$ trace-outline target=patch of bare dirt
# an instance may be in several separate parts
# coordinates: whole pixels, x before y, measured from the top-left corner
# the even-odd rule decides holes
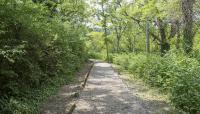
[[[71,83],[60,88],[60,89],[57,94],[49,98],[45,104],[44,104],[39,113],[40,114],[67,114],[71,109],[79,96],[79,93],[83,88],[81,84],[84,83],[85,77],[91,68],[93,63],[93,62],[89,61],[91,62],[86,63],[82,69],[76,73],[75,78],[75,80]]]

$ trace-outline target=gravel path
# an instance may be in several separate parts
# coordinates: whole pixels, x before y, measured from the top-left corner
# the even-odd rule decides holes
[[[145,107],[143,100],[142,100],[138,97],[133,95],[119,77],[117,73],[113,70],[110,64],[106,63],[96,63],[93,68],[92,70],[86,86],[85,88],[80,95],[80,98],[77,104],[77,106],[73,114],[149,114],[150,112],[147,107]]]

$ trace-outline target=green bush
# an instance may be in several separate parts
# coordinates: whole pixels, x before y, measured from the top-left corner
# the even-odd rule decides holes
[[[38,107],[42,100],[49,96],[48,94],[52,94],[55,89],[61,84],[65,84],[71,75],[80,68],[82,64],[87,58],[87,53],[85,49],[84,37],[87,31],[85,25],[78,23],[74,23],[74,20],[82,20],[85,11],[83,2],[79,2],[72,8],[75,8],[77,14],[66,16],[64,13],[71,10],[64,8],[70,8],[66,4],[70,6],[75,5],[73,1],[69,3],[59,2],[59,3],[51,1],[51,4],[46,1],[45,2],[39,1],[37,3],[32,0],[1,0],[0,3],[0,63],[1,61],[0,70],[0,113],[10,114],[33,113]],[[62,5],[63,9],[58,12],[53,10],[55,7],[59,9]],[[53,88],[48,90],[50,91],[42,90],[45,88]],[[32,101],[28,98],[34,99]],[[34,90],[34,93],[30,92]]]
[[[172,85],[171,94],[171,100],[172,102],[176,107],[192,114],[199,114],[200,112],[200,75],[200,65],[197,60],[191,59],[185,59],[180,62],[181,65],[177,76],[175,77],[177,78],[175,83]]]
[[[126,55],[128,54],[115,55],[113,59],[114,59],[114,63],[119,65],[123,68],[143,79],[145,82],[152,86],[161,88],[161,89],[170,93],[170,99],[174,106],[179,109],[192,114],[198,114],[200,111],[200,74],[200,64],[197,58],[190,58],[180,53],[170,52],[167,54],[163,57],[157,56],[159,55],[150,55],[138,54],[136,55],[132,54]]]

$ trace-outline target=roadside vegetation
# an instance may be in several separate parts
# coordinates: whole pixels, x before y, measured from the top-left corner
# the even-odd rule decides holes
[[[87,31],[86,27],[83,23],[85,16],[85,3],[81,0],[76,1],[70,0],[55,1],[45,0],[0,0],[0,60],[1,64],[0,71],[0,114],[35,114],[39,110],[39,106],[50,96],[56,92],[59,87],[73,80],[74,73],[80,68],[87,58],[87,55],[84,40],[85,34]]]
[[[200,96],[199,98],[200,91],[198,91],[200,88],[199,84],[200,80],[199,73],[200,69],[200,64],[198,60],[194,58],[189,58],[184,55],[171,53],[167,53],[164,57],[159,57],[155,55],[151,55],[149,56],[141,54],[134,55],[132,54],[126,55],[128,54],[122,54],[114,56],[113,63],[120,65],[124,70],[128,70],[130,72],[129,73],[133,74],[139,78],[140,78],[145,82],[152,87],[156,87],[160,88],[160,91],[162,91],[169,95],[170,100],[173,105],[178,109],[182,110],[186,112],[195,113],[199,113],[199,102]]]

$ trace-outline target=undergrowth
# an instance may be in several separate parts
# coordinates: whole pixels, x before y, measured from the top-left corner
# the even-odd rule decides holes
[[[153,87],[157,87],[162,89],[161,90],[169,93],[170,95],[170,100],[173,105],[178,109],[187,113],[194,114],[199,114],[200,112],[200,66],[199,59],[195,59],[198,57],[197,55],[189,57],[184,55],[185,54],[179,53],[170,52],[163,57],[161,57],[158,55],[132,54],[118,54],[114,55],[113,60],[114,63],[119,65],[124,69],[128,70],[131,73],[136,75],[140,78],[142,79],[148,84]]]
[[[74,79],[74,73],[71,73],[67,75],[63,75],[63,74],[56,77],[51,78],[45,81],[45,83],[41,84],[41,86],[37,88],[32,88],[28,90],[27,90],[19,96],[15,97],[15,96],[8,99],[6,96],[2,97],[1,96],[0,105],[1,106],[0,109],[1,109],[0,114],[34,114],[38,113],[39,110],[45,101],[51,96],[55,94],[56,94],[60,87],[73,81]]]

